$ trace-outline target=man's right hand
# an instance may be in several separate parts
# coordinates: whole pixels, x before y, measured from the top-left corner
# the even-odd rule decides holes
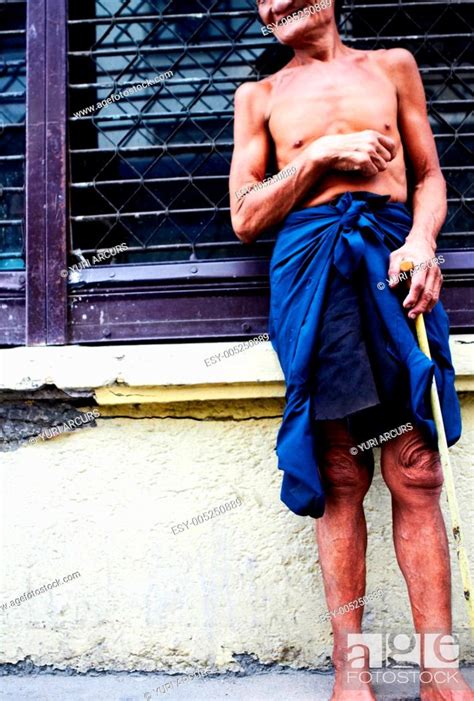
[[[313,142],[310,147],[312,155],[319,160],[322,155],[331,157],[333,170],[359,172],[365,176],[375,176],[378,172],[386,170],[388,163],[395,157],[396,147],[394,140],[374,130],[364,130],[364,131],[346,134],[329,135],[321,137]]]

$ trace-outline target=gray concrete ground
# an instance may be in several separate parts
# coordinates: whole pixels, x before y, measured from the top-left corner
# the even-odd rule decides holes
[[[132,673],[90,676],[61,676],[49,674],[2,676],[0,680],[0,700],[5,701],[154,701],[159,698],[165,701],[329,701],[333,678],[331,674],[292,671],[284,672],[272,672],[242,677],[231,676],[207,678]],[[396,689],[392,684],[376,683],[377,698],[381,701],[416,701],[418,685],[411,681],[406,684],[399,684]],[[474,667],[463,670],[469,682],[474,685]],[[172,685],[165,689],[164,684]]]

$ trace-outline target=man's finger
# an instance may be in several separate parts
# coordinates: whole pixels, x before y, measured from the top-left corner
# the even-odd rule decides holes
[[[376,166],[378,171],[382,171],[386,170],[387,166],[387,161],[381,157],[377,152],[376,154],[372,155],[371,158],[372,163]]]
[[[396,146],[394,141],[392,138],[384,136],[385,135],[381,135],[380,134],[379,139],[380,144],[388,150],[393,158],[395,156],[396,150]]]
[[[377,152],[386,162],[390,162],[392,160],[392,156],[391,152],[387,149],[386,149],[380,142],[376,148]]]
[[[390,281],[390,286],[393,287],[397,285],[400,281],[399,277],[400,273],[400,266],[401,260],[399,257],[392,254],[390,257],[389,264],[388,276]]]
[[[413,276],[409,293],[403,303],[403,308],[414,310],[417,305],[421,300],[422,294],[425,288],[426,272],[421,270],[416,272]],[[410,312],[409,317],[414,319],[412,312]]]
[[[431,311],[439,300],[443,279],[439,269],[430,269],[427,276],[425,284],[425,289],[431,292],[431,298],[428,303],[424,311],[428,313]]]
[[[408,316],[413,319],[417,317],[418,315],[431,310],[439,299],[439,289],[437,283],[437,273],[432,269],[423,273],[424,277],[423,286],[416,303],[411,310]]]
[[[440,299],[441,291],[443,284],[443,275],[440,273],[437,277],[435,284],[436,294],[436,298],[432,305],[432,307],[429,311],[433,308],[439,300]]]
[[[419,314],[423,314],[428,311],[429,306],[434,298],[434,290],[428,287],[424,287],[422,294],[421,294],[417,303],[413,309],[410,312],[408,316],[413,319],[417,317]]]

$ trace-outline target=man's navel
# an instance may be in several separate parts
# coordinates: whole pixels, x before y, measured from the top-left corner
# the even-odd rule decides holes
[[[301,148],[303,145],[303,140],[299,139],[293,143],[293,148]]]

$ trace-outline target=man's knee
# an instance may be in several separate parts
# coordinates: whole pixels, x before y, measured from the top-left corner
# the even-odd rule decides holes
[[[363,497],[367,492],[370,486],[373,472],[373,464],[371,460],[371,454],[364,456],[353,456],[350,452],[350,445],[332,445],[326,448],[322,457],[322,468],[324,479],[328,492],[338,495],[349,495]]]
[[[429,447],[422,436],[418,434],[405,439],[396,453],[392,453],[388,461],[382,457],[382,471],[384,478],[392,493],[401,494],[409,490],[426,490],[435,494],[440,494],[443,482],[443,475],[438,452]]]

